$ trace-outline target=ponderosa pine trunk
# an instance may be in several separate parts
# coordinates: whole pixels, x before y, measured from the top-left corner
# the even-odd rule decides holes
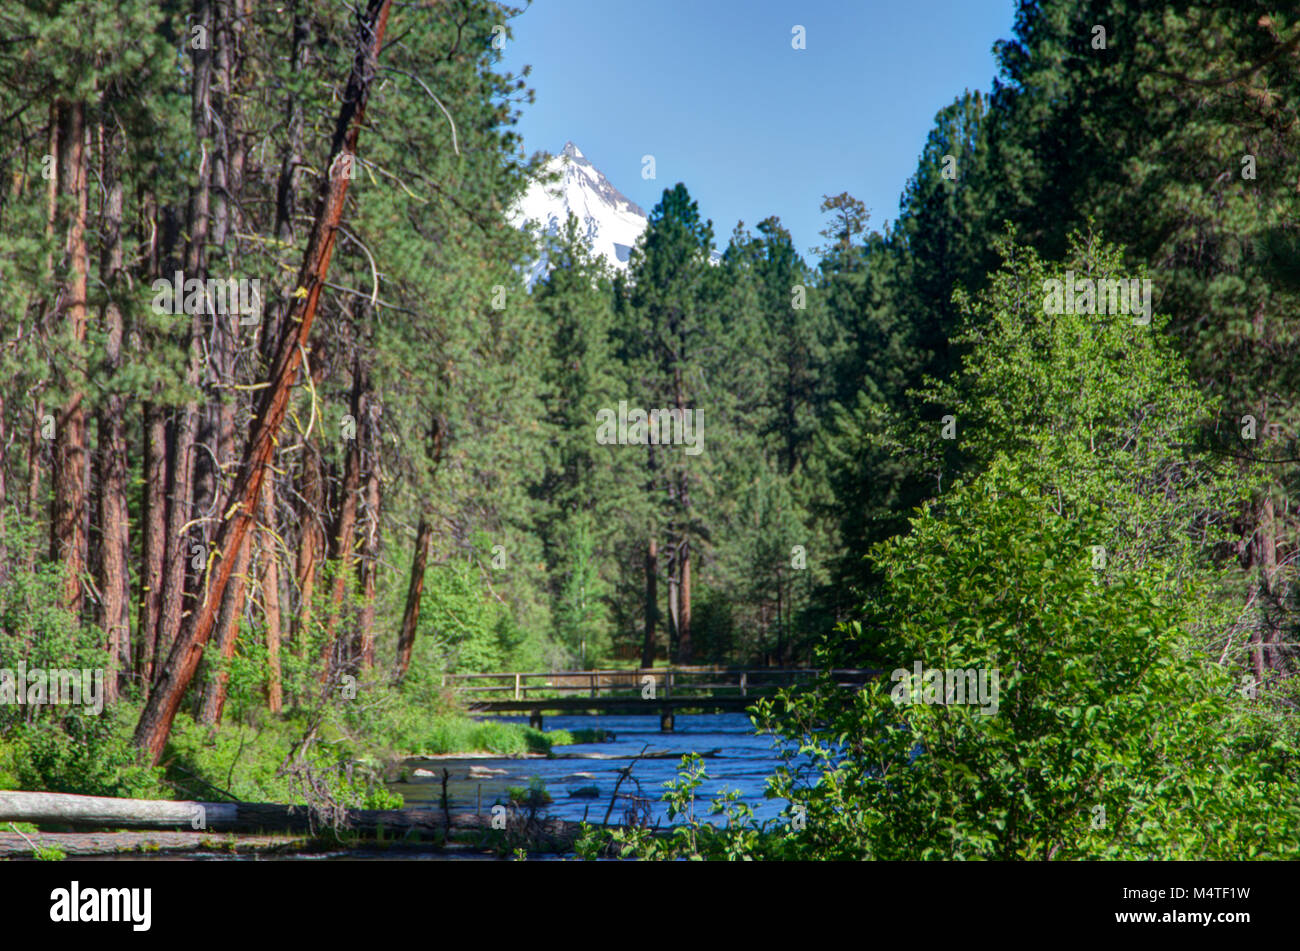
[[[280,713],[283,703],[280,655],[281,631],[278,561],[275,543],[275,527],[274,482],[268,478],[263,486],[261,524],[259,531],[262,604],[265,617],[265,632],[268,654],[268,673],[267,690],[268,708],[271,713]]]
[[[106,672],[105,699],[110,702],[116,701],[119,689],[118,674],[131,671],[129,608],[129,516],[127,499],[128,459],[125,430],[126,409],[124,396],[110,388],[102,397],[98,417],[97,475],[99,488],[99,528],[100,534],[98,582],[100,598],[97,622],[105,635],[111,669]],[[105,134],[101,128],[102,179],[108,184],[101,224],[102,244],[101,271],[111,293],[117,293],[123,282],[123,253],[121,239],[123,189],[108,156],[112,149],[113,135],[104,143]],[[105,341],[104,365],[109,379],[121,370],[124,323],[122,312],[112,295],[105,303],[102,319]]]
[[[198,579],[202,578],[211,552],[207,543],[193,543],[192,522],[200,407],[192,398],[180,408],[172,425],[171,451],[161,613],[154,650],[156,658],[168,655],[179,634],[187,595],[199,597]],[[212,165],[211,77],[213,61],[209,43],[196,48],[191,45],[194,67],[191,85],[191,121],[198,152],[197,182],[190,194],[183,278],[202,282],[206,280],[206,248],[209,236]],[[190,392],[198,392],[203,382],[204,334],[203,306],[189,315],[189,349],[185,382]],[[203,28],[210,40],[214,37],[211,0],[196,0],[194,24]],[[172,291],[186,297],[183,287]],[[193,566],[193,575],[187,574],[186,566]]]
[[[329,613],[326,622],[326,637],[323,655],[322,683],[328,681],[333,666],[340,659],[334,655],[341,652],[337,640],[337,629],[347,588],[348,579],[353,570],[354,541],[360,486],[360,449],[358,435],[354,432],[349,442],[346,458],[341,501],[334,539],[334,555],[338,566],[334,576]],[[353,365],[353,386],[350,408],[354,422],[360,418],[361,389],[362,381],[359,366]]]
[[[655,643],[657,612],[657,588],[658,562],[657,539],[651,534],[648,543],[645,565],[645,604],[644,609],[645,621],[641,665],[643,669],[653,667],[655,658]]]
[[[362,597],[358,634],[359,642],[357,651],[362,668],[368,670],[375,664],[374,629],[376,612],[377,572],[379,557],[381,489],[379,474],[379,447],[377,415],[378,409],[374,394],[370,392],[367,378],[364,414],[364,451],[363,466],[365,470],[364,513],[364,527],[361,557],[358,565]]]
[[[395,681],[403,680],[409,668],[417,631],[422,593],[427,565],[427,558],[433,529],[426,515],[422,514],[418,526],[407,596],[398,641],[395,671]]]
[[[87,444],[83,374],[80,356],[59,362],[64,369],[65,398],[56,421],[53,467],[54,479],[51,526],[51,558],[65,570],[61,602],[75,617],[81,613],[83,577],[87,569]],[[66,267],[69,275],[64,285],[62,305],[67,338],[77,347],[85,342],[89,259],[86,231],[89,171],[85,145],[84,102],[64,103],[58,110],[61,125],[58,175],[66,216]]]
[[[148,751],[154,764],[160,759],[172,724],[215,623],[216,611],[235,565],[228,552],[237,552],[251,528],[279,431],[287,412],[291,385],[296,379],[325,284],[349,182],[338,170],[341,164],[351,165],[393,0],[370,0],[357,30],[356,53],[335,128],[312,231],[297,284],[303,293],[294,295],[277,350],[268,385],[264,388],[232,497],[234,504],[223,517],[217,538],[216,557],[210,561],[200,602],[176,641],[136,728],[134,744]]]

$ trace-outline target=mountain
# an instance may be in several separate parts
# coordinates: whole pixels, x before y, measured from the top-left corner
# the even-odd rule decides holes
[[[589,247],[614,269],[627,271],[632,249],[649,222],[646,212],[620,192],[571,141],[565,144],[561,152],[544,166],[543,173],[558,175],[558,182],[545,186],[539,181],[532,182],[510,214],[511,223],[520,228],[529,220],[539,223],[544,233],[555,234],[560,232],[569,213],[574,214],[579,221]],[[525,277],[529,288],[549,269],[544,257],[528,267]],[[712,259],[715,264],[721,256],[715,250]]]
[[[547,186],[536,180],[530,184],[511,214],[511,223],[521,227],[530,220],[540,224],[544,233],[555,234],[560,232],[570,212],[578,218],[590,248],[613,268],[626,270],[632,249],[648,222],[646,212],[617,190],[572,142],[567,142],[561,152],[546,164],[543,172],[558,174],[558,182]],[[529,268],[526,281],[530,287],[547,269],[544,257]]]

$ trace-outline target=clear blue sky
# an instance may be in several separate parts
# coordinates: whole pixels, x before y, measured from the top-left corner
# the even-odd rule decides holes
[[[822,217],[818,210],[823,195],[848,191],[867,203],[874,229],[897,216],[899,196],[913,171],[936,113],[966,89],[989,89],[996,70],[991,45],[1012,32],[1014,0],[800,0],[537,0],[510,23],[514,35],[504,48],[502,65],[516,74],[529,63],[536,103],[524,106],[519,126],[526,150],[557,153],[570,138],[614,185],[649,212],[665,188],[685,181],[722,248],[738,219],[751,229],[767,215],[778,214],[803,253],[821,243]],[[806,50],[791,49],[792,26],[806,27]],[[657,179],[643,181],[641,158],[655,155]]]

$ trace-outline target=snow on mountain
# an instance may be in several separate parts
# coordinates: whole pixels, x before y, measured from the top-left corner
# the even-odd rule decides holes
[[[626,271],[633,246],[647,225],[647,213],[617,190],[601,172],[593,166],[572,142],[567,142],[561,152],[545,165],[545,172],[559,174],[559,181],[548,186],[536,181],[530,184],[510,216],[513,224],[521,227],[529,220],[539,223],[544,233],[556,234],[561,231],[570,212],[577,217],[589,247],[612,267]],[[530,267],[526,277],[529,287],[548,269],[544,258]]]
[[[577,218],[589,247],[613,268],[624,271],[628,269],[631,252],[648,223],[647,213],[621,193],[571,141],[566,143],[562,151],[545,165],[544,172],[558,174],[559,178],[554,184],[544,185],[538,181],[532,182],[510,214],[511,223],[521,228],[529,220],[540,224],[544,234],[559,234],[570,212]],[[549,269],[544,257],[528,267],[524,277],[529,288]],[[715,251],[712,256],[715,264],[720,255]]]

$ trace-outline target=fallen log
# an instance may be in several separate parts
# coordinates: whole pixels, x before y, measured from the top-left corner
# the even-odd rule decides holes
[[[273,831],[314,835],[333,828],[353,837],[387,839],[410,837],[444,840],[454,833],[505,831],[516,835],[524,831],[542,847],[565,849],[579,836],[581,823],[536,817],[525,823],[514,809],[505,816],[506,830],[494,830],[491,817],[468,814],[446,815],[442,809],[345,810],[337,817],[324,816],[306,807],[267,803],[227,803],[126,799],[42,792],[0,791],[0,822],[20,822],[71,827],[75,829],[186,829],[207,832],[263,833]]]
[[[268,830],[309,833],[335,823],[306,807],[269,803],[242,803],[123,799],[44,792],[0,791],[0,820],[88,828],[151,829],[187,829],[201,831],[259,832]],[[446,825],[440,812],[413,809],[409,810],[346,810],[341,817],[340,827],[360,832],[416,830],[434,832]]]
[[[227,854],[268,853],[294,850],[308,845],[311,840],[303,837],[281,836],[214,836],[210,833],[161,831],[153,832],[35,833],[0,832],[0,858],[33,858],[36,849],[56,849],[68,857],[80,856],[214,852]]]

